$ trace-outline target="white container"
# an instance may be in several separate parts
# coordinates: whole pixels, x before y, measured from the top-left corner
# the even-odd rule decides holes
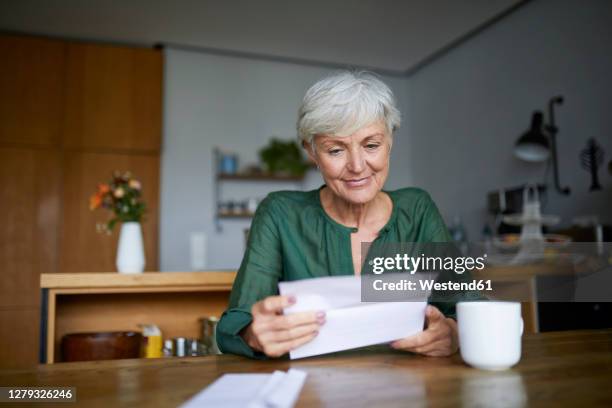
[[[488,370],[502,370],[507,369],[519,362],[521,355],[521,339],[523,331],[523,322],[521,316],[521,304],[517,302],[476,301],[474,302],[458,302],[457,307],[457,312],[460,348],[461,356],[466,363],[477,368]]]
[[[196,271],[202,271],[206,269],[207,261],[207,235],[203,232],[192,232],[190,235],[190,250],[191,270]]]
[[[145,260],[141,226],[139,222],[124,222],[121,226],[117,252],[116,265],[119,273],[128,274],[137,274],[144,272]]]

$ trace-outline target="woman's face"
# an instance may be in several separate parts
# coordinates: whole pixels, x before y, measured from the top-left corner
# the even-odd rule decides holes
[[[349,136],[343,137],[324,135],[317,135],[314,139],[314,152],[306,146],[307,150],[320,169],[323,178],[328,188],[338,197],[352,204],[364,204],[372,200],[383,187],[388,175],[391,140],[383,123],[378,122],[361,129]]]

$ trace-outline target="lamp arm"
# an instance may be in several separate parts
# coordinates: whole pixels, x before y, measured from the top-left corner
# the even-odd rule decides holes
[[[571,191],[569,187],[561,187],[559,179],[557,151],[556,144],[556,136],[558,132],[558,129],[555,122],[555,115],[554,108],[556,104],[561,105],[564,100],[562,96],[557,96],[550,99],[548,105],[549,124],[546,125],[546,129],[549,135],[551,143],[551,149],[553,165],[554,181],[556,190],[563,195],[569,195]]]

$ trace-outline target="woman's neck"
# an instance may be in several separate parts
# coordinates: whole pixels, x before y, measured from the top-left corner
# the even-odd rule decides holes
[[[385,209],[388,205],[392,205],[386,194],[380,191],[370,202],[359,204],[351,203],[343,199],[332,192],[329,187],[325,187],[321,192],[321,202],[328,215],[343,225],[359,228],[376,222],[378,218],[385,215],[387,211],[379,211]]]

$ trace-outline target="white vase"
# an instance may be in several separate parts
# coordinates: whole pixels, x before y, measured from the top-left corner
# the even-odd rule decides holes
[[[116,265],[119,273],[130,274],[137,274],[144,272],[145,260],[141,226],[139,222],[124,222],[121,226],[117,252]]]

